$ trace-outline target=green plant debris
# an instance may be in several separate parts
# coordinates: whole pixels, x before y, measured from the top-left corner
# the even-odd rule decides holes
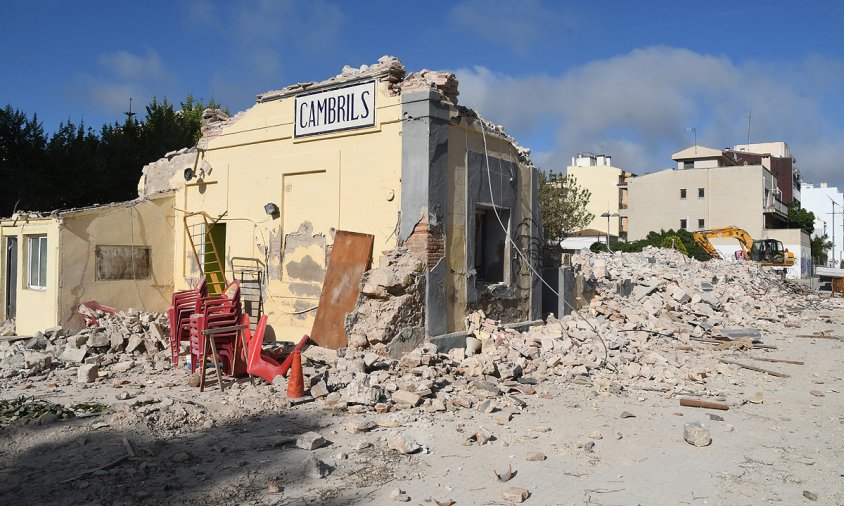
[[[106,406],[102,404],[90,403],[77,404],[69,407],[32,397],[20,396],[14,399],[0,400],[0,427],[5,427],[17,420],[38,420],[49,413],[57,416],[59,420],[67,420],[76,417],[78,413],[100,413],[106,410]]]
[[[149,399],[142,401],[138,401],[132,404],[131,407],[136,408],[159,403],[162,401],[153,399]]]

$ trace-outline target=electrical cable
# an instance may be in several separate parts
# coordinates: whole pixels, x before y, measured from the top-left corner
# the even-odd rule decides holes
[[[605,353],[601,366],[609,366],[608,359],[608,348],[604,339],[594,326],[581,314],[563,298],[561,298],[559,293],[544,280],[539,272],[537,271],[512,238],[507,228],[501,219],[494,201],[492,186],[491,173],[485,131],[485,125],[483,119],[478,117],[482,132],[482,136],[483,142],[487,176],[490,192],[490,196],[492,208],[498,222],[505,234],[508,240],[525,263],[544,285],[587,324],[599,339],[604,349]],[[560,324],[562,329],[562,322]]]

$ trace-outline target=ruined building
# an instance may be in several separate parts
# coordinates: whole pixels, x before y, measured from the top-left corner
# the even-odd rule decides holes
[[[196,147],[178,152],[145,167],[139,186],[140,200],[165,192],[173,192],[173,214],[164,219],[152,219],[141,224],[145,231],[172,235],[171,249],[153,252],[153,263],[167,255],[172,263],[172,287],[177,290],[197,284],[202,271],[222,271],[227,279],[241,279],[254,290],[244,299],[251,309],[267,314],[276,339],[295,340],[311,332],[335,235],[340,230],[374,235],[372,268],[408,265],[402,255],[414,256],[419,267],[398,291],[389,272],[378,276],[380,287],[362,294],[386,300],[404,290],[408,292],[407,320],[431,336],[465,329],[465,314],[479,308],[504,321],[523,321],[540,316],[539,282],[528,264],[536,264],[540,237],[537,197],[537,173],[525,148],[471,110],[458,105],[458,83],[453,74],[426,70],[408,74],[399,59],[383,56],[376,65],[344,69],[341,74],[322,82],[301,83],[258,95],[255,105],[231,118],[218,111],[206,111],[202,137]],[[20,268],[18,284],[24,288],[27,268]],[[60,271],[57,275],[69,282],[75,277]],[[151,310],[166,309],[157,298]],[[109,304],[108,294],[100,294],[100,303]]]

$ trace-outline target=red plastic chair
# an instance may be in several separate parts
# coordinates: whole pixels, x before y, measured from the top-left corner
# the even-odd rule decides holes
[[[181,342],[189,340],[189,321],[190,315],[194,313],[196,300],[200,298],[207,297],[207,283],[204,278],[195,288],[181,291],[174,292],[171,297],[171,306],[167,311],[171,340],[171,359],[174,367],[178,365],[178,360]]]
[[[243,315],[241,323],[248,326],[242,331],[247,353],[246,370],[249,375],[259,377],[271,383],[276,376],[285,376],[291,366],[294,353],[301,350],[309,340],[309,336],[305,335],[282,363],[278,363],[277,358],[263,350],[263,342],[267,321],[267,315],[261,315],[254,336],[248,327],[249,321],[248,315]]]

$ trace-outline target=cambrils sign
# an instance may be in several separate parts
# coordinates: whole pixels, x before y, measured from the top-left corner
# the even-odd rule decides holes
[[[316,91],[295,96],[295,118],[294,137],[299,137],[374,126],[375,122],[375,81],[368,81],[325,90]]]

